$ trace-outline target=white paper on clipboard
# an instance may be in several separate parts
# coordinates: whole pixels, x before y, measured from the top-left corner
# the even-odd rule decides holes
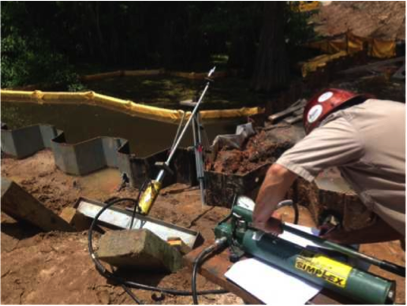
[[[319,293],[322,287],[303,280],[262,262],[256,259],[246,259],[236,263],[225,273],[225,277],[227,278],[266,304],[281,305],[300,305],[305,303]]]
[[[238,285],[253,295],[266,304],[273,304],[278,305],[282,304],[293,305],[304,304],[318,293],[323,288],[300,278],[294,276],[277,268],[264,263],[256,259],[248,259],[236,263],[226,272],[225,277]],[[283,239],[304,247],[311,245],[318,246],[307,239],[297,236],[286,231],[279,235],[279,238]],[[317,236],[320,233],[318,229],[292,224],[288,225],[310,234]]]

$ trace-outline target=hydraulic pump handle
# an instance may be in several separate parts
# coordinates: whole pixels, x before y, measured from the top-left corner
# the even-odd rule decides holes
[[[405,277],[405,267],[400,266],[390,262],[383,260],[380,266],[382,269],[392,273],[400,276]]]
[[[298,236],[305,238],[309,240],[322,246],[325,246],[353,258],[361,259],[371,264],[379,267],[382,269],[400,276],[405,277],[405,267],[400,266],[389,262],[372,257],[356,251],[352,249],[323,239],[317,236],[312,235],[299,230],[288,225],[283,223],[282,227],[284,231],[287,231]]]

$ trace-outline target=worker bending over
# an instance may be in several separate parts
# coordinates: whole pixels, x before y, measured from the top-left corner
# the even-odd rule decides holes
[[[283,199],[298,175],[311,183],[321,171],[328,168],[337,167],[344,178],[358,195],[362,201],[377,217],[373,224],[359,230],[347,231],[340,229],[332,231],[322,237],[341,244],[372,243],[399,239],[403,241],[405,237],[405,105],[399,102],[380,100],[338,89],[328,89],[311,99],[304,109],[304,125],[307,136],[286,152],[271,166],[259,191],[253,216],[254,225],[259,229],[276,235],[281,233],[281,221],[271,216],[279,202]]]

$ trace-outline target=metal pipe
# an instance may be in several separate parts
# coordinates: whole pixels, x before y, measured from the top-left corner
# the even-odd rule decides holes
[[[173,149],[175,142],[178,137],[181,130],[182,125],[186,114],[184,111],[178,127],[176,133],[176,135],[174,139],[173,143],[171,147],[171,151]]]
[[[169,166],[172,159],[188,127],[194,118],[195,114],[196,114],[205,94],[209,87],[210,83],[210,81],[208,81],[197,103],[195,107],[191,113],[189,118],[178,138],[174,145],[173,146],[168,158],[167,159],[165,163],[168,167]],[[162,168],[156,178],[156,181],[160,182],[164,179],[165,175],[165,170],[163,169]],[[208,72],[208,77],[210,77],[215,70],[217,68],[215,67]]]
[[[203,151],[201,135],[201,130],[200,115],[198,112],[195,117],[196,131],[196,135],[197,141],[195,149],[196,165],[197,176],[199,183],[200,187],[201,199],[202,206],[205,206],[205,196],[204,192],[205,188],[204,181],[204,173],[203,154],[202,150]]]
[[[195,114],[198,110],[199,106],[201,103],[205,94],[209,87],[210,83],[209,81],[208,81],[199,99],[188,120],[174,146],[166,162],[167,165],[169,165],[172,158],[175,153],[175,152],[189,125],[194,118]]]

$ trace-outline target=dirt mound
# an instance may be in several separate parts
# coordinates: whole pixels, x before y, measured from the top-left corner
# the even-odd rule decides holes
[[[16,221],[2,213],[1,218],[2,225],[1,238],[1,301],[5,304],[130,304],[134,303],[121,287],[108,281],[97,272],[87,251],[87,232],[69,233],[52,232],[47,234],[41,232],[31,225]],[[117,188],[120,184],[120,173],[114,169],[108,169],[83,177],[68,176],[54,166],[52,152],[42,151],[22,161],[9,158],[2,158],[2,175],[17,182],[54,212],[59,213],[63,207],[72,206],[80,196],[102,201],[117,197],[136,197],[139,191],[130,187],[118,192]],[[199,191],[184,185],[173,185],[163,190],[151,211],[150,216],[198,231],[208,241],[214,240],[213,227],[229,213],[228,209],[217,207],[201,207]],[[174,274],[148,274],[130,273],[126,278],[149,285],[185,290],[190,290],[191,273],[185,268]],[[168,295],[153,297],[151,291],[133,290],[137,297],[149,304],[192,304],[192,298]],[[200,296],[201,303],[210,304],[242,304],[242,300],[233,294]],[[198,290],[220,289],[217,286],[198,275]]]
[[[75,177],[67,176],[55,166],[53,155],[51,151],[46,150],[37,154],[35,158],[29,158],[21,160],[17,162],[12,158],[2,158],[2,175],[14,181],[39,200],[48,208],[58,213],[65,207],[75,201],[79,196],[79,189],[75,188]]]
[[[405,40],[405,11],[406,9],[404,1],[332,1],[331,5],[323,6],[318,14],[313,19],[316,25],[315,29],[317,33],[323,36],[335,36],[350,31],[354,34],[361,37],[367,37],[376,38],[384,40]]]
[[[296,128],[289,126],[282,126],[282,128],[270,130],[269,131],[263,130],[250,138],[241,150],[231,149],[227,147],[221,149],[216,156],[215,160],[207,165],[206,170],[232,174],[238,174],[243,175],[266,164],[275,162],[287,149],[291,148],[299,137],[294,136]]]
[[[87,232],[81,233],[42,233],[27,239],[11,252],[2,251],[2,283],[1,298],[3,304],[130,304],[134,303],[121,287],[109,282],[97,272],[87,251]],[[156,274],[143,274],[133,273],[126,278],[134,281],[156,286],[169,287],[190,290],[190,279],[185,275],[190,275],[186,268],[175,274],[168,275]],[[210,304],[219,302],[229,304],[239,301],[234,295],[230,294],[226,296],[209,296],[200,300]],[[191,304],[191,298],[166,295],[160,303],[165,304]],[[150,304],[157,303],[152,296],[152,292],[135,290],[136,296]],[[203,279],[199,277],[199,288],[214,289],[217,287]]]

